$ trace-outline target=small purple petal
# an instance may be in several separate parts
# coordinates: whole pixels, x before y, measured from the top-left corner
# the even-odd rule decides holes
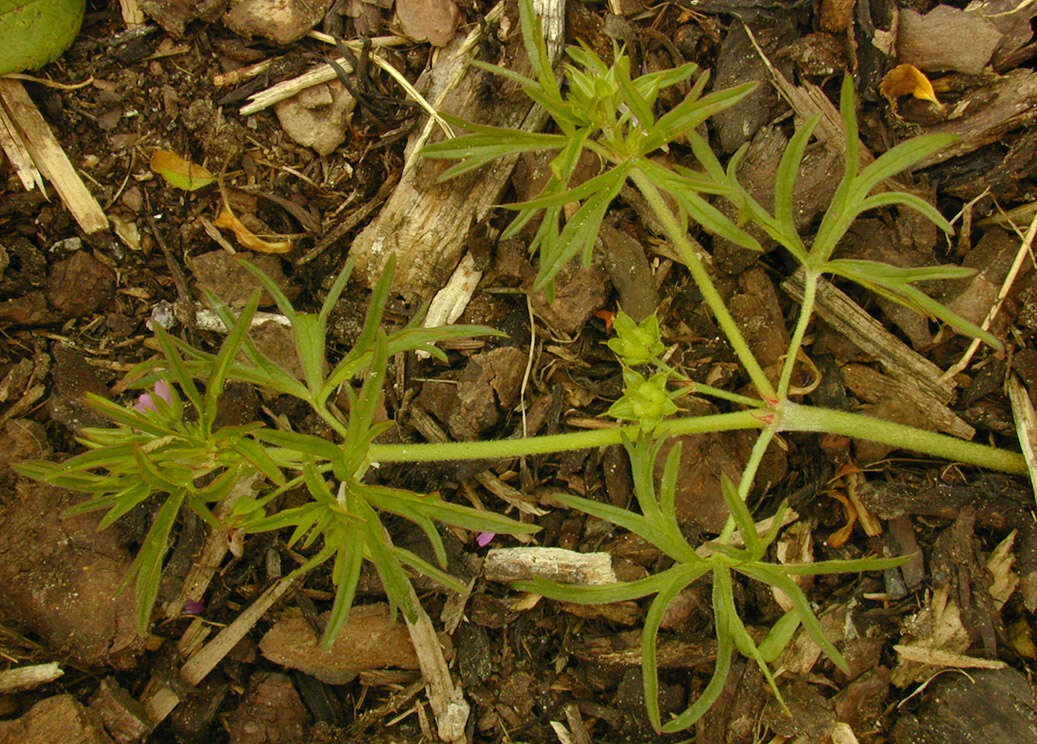
[[[169,382],[163,379],[159,379],[154,386],[154,392],[168,403],[172,403],[172,391]]]
[[[134,409],[142,413],[155,412],[158,410],[154,396],[150,393],[142,393],[134,405]],[[170,385],[168,381],[159,379],[154,385],[153,392],[168,403],[172,403],[172,393]]]
[[[144,413],[157,411],[157,407],[150,393],[143,393],[138,398],[133,407],[136,411]]]
[[[493,540],[496,535],[497,534],[493,532],[485,531],[479,533],[476,538],[477,544],[481,547],[485,547]]]
[[[202,600],[185,600],[183,607],[183,612],[188,615],[200,615],[204,613],[205,609],[205,602]]]

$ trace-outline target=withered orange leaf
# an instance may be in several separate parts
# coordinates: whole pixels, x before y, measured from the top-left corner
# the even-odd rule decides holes
[[[884,77],[880,85],[880,93],[892,102],[902,96],[911,95],[918,99],[927,100],[940,105],[932,85],[926,76],[916,67],[910,64],[901,64],[889,71]]]
[[[228,208],[224,207],[213,224],[220,227],[229,229],[233,231],[238,242],[246,249],[258,252],[269,253],[288,253],[294,246],[294,241],[289,239],[274,241],[267,241],[256,235],[237,218]]]

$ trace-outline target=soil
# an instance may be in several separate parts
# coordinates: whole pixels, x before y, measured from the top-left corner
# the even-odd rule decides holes
[[[80,37],[60,61],[34,74],[79,87],[65,90],[26,81],[25,87],[114,228],[86,234],[52,191],[25,191],[12,165],[0,164],[0,420],[7,445],[0,450],[0,671],[57,660],[65,674],[43,685],[0,692],[0,741],[412,742],[437,740],[435,723],[404,625],[390,617],[376,574],[365,570],[351,624],[333,653],[317,651],[314,632],[331,606],[329,570],[321,569],[283,596],[195,687],[175,679],[193,635],[234,621],[294,558],[281,534],[256,535],[223,560],[202,605],[169,617],[158,611],[148,638],[136,635],[132,592],[119,589],[153,514],[141,507],[99,532],[97,513],[70,514],[81,496],[17,476],[9,465],[28,459],[60,459],[80,451],[76,433],[106,421],[84,402],[87,392],[127,402],[126,373],[158,352],[148,324],[160,318],[193,344],[215,349],[221,337],[198,321],[205,290],[234,305],[256,288],[230,254],[257,260],[301,309],[316,309],[353,245],[402,177],[406,139],[424,120],[389,77],[372,67],[301,102],[315,119],[289,125],[282,110],[240,114],[246,97],[326,60],[330,47],[310,37],[269,37],[224,12],[227,2],[141,1],[147,24],[129,31],[116,1],[91,0]],[[736,662],[720,701],[690,733],[698,742],[911,742],[1037,741],[1032,622],[1037,603],[1037,530],[1029,482],[842,438],[794,434],[767,452],[752,498],[759,519],[787,498],[799,516],[778,541],[788,561],[916,553],[900,571],[818,577],[805,587],[851,672],[837,670],[805,639],[795,640],[778,676],[790,712],[780,709],[756,665]],[[705,134],[724,157],[747,144],[740,178],[765,204],[795,119],[757,45],[791,87],[835,101],[844,71],[855,75],[862,140],[876,155],[923,130],[958,133],[952,154],[898,179],[959,221],[950,241],[909,211],[880,210],[857,221],[839,255],[915,266],[959,262],[979,272],[965,283],[934,283],[926,289],[978,323],[999,296],[1033,213],[1037,104],[1031,17],[1011,3],[975,2],[965,22],[957,8],[916,0],[898,8],[880,0],[769,3],[705,0],[688,5],[569,2],[565,36],[608,55],[612,38],[625,44],[643,72],[695,60],[722,86],[760,81],[751,98],[711,120]],[[632,193],[614,203],[591,267],[566,269],[553,302],[529,289],[536,269],[521,240],[496,240],[509,216],[494,209],[463,236],[484,276],[459,322],[492,325],[507,335],[449,348],[447,360],[394,361],[384,405],[402,440],[501,438],[521,433],[520,396],[530,430],[551,433],[595,425],[622,389],[621,370],[604,344],[618,303],[640,318],[656,309],[676,365],[692,378],[734,391],[747,384],[697,292]],[[662,742],[688,739],[654,733],[644,712],[639,648],[644,602],[588,607],[528,599],[479,573],[487,548],[472,535],[450,533],[451,570],[473,585],[463,603],[428,582],[415,583],[471,711],[459,740],[474,742]],[[805,398],[1017,449],[1016,428],[1004,385],[1013,372],[1033,398],[1037,392],[1037,279],[1030,258],[1016,278],[991,328],[1009,349],[1000,356],[983,347],[946,385],[938,377],[964,355],[970,342],[899,306],[843,287],[889,338],[931,372],[908,383],[832,316],[821,313],[806,346],[820,382]],[[630,473],[620,447],[506,462],[383,468],[383,483],[428,491],[538,521],[537,545],[610,554],[615,576],[628,581],[660,569],[660,552],[624,531],[559,505],[558,489],[623,506],[631,501]],[[713,256],[715,278],[764,367],[779,365],[795,313],[793,266],[779,250],[747,251],[692,229]],[[490,6],[483,0],[425,3],[297,3],[326,10],[322,26],[346,39],[405,32],[441,45],[480,26]],[[659,641],[662,710],[678,713],[703,689],[715,655],[708,586],[693,586],[670,604]],[[691,539],[715,533],[728,515],[718,487],[723,474],[736,478],[753,442],[741,432],[684,438],[677,509]],[[810,149],[797,185],[795,219],[809,234],[838,182],[841,159],[821,142]],[[303,408],[245,384],[233,384],[220,404],[224,423],[283,422],[313,430]],[[178,523],[157,608],[174,599],[204,543],[206,525],[187,518]],[[169,150],[220,175],[221,183],[190,193],[171,187],[148,167],[155,150]],[[213,224],[225,200],[260,233],[293,237],[286,254],[251,253]],[[353,282],[332,316],[331,355],[339,355],[359,332],[370,290]],[[931,74],[940,103],[880,93],[884,73],[908,59]],[[736,597],[752,632],[763,631],[782,611],[769,588],[745,583]],[[443,53],[424,40],[379,50],[411,82]],[[417,283],[390,298],[385,322],[404,324],[432,294]],[[535,193],[540,162],[520,161],[498,200]],[[267,323],[260,345],[292,372],[300,368],[283,329]],[[158,725],[146,703],[163,684],[178,698]],[[393,542],[421,549],[423,537],[404,523],[389,522]],[[479,81],[479,99],[503,107],[507,97],[489,75]],[[506,30],[489,29],[483,59],[507,54]],[[217,80],[263,60],[272,61],[258,76],[218,86]],[[324,125],[342,127],[331,139],[297,142]],[[489,548],[519,544],[498,535]]]

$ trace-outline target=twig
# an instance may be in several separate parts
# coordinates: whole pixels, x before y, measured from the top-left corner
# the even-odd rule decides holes
[[[240,109],[240,113],[245,116],[259,112],[281,101],[292,97],[306,88],[336,79],[336,72],[329,64],[323,63],[296,77],[285,81],[250,96],[250,102]],[[371,44],[375,47],[390,47],[408,43],[406,39],[395,36],[371,38]],[[341,56],[334,61],[347,72],[352,72],[352,66]],[[359,42],[344,42],[350,47],[359,51]]]
[[[362,205],[340,222],[325,235],[297,261],[297,265],[304,265],[316,258],[334,243],[341,239],[378,208],[390,195],[399,181],[398,171],[383,182],[375,196],[364,201]]]
[[[263,60],[248,66],[243,67],[224,73],[220,73],[213,76],[213,86],[220,87],[236,84],[263,74],[270,68],[273,62],[281,58],[280,56]]]
[[[987,330],[1000,310],[1027,256],[1033,261],[1032,246],[1037,230],[1037,214],[1035,214],[1007,275],[994,302],[988,311],[981,326],[983,330]],[[981,342],[977,337],[970,344],[962,358],[941,375],[938,382],[946,384],[967,367],[978,348]]]

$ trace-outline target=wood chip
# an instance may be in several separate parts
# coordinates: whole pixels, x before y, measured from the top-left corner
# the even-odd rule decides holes
[[[506,582],[542,578],[562,583],[585,585],[604,585],[616,583],[617,579],[611,565],[611,557],[607,552],[585,553],[558,548],[530,547],[493,549],[488,552],[483,565],[484,575],[488,580]]]
[[[641,666],[641,631],[634,630],[624,632],[611,636],[581,640],[574,644],[572,652],[576,658],[602,666],[637,667]],[[662,669],[687,668],[714,661],[716,656],[716,641],[708,640],[700,643],[660,637],[657,644],[656,655],[658,667]]]
[[[1017,68],[987,84],[976,88],[952,105],[948,105],[948,120],[927,128],[926,133],[950,133],[959,139],[914,165],[914,170],[919,170],[974,151],[986,145],[1001,142],[1007,132],[1030,126],[1037,120],[1037,106],[1033,105],[1037,97],[1037,72],[1029,69]]]
[[[901,62],[910,63],[924,70],[942,70],[957,71],[969,74],[980,74],[1001,42],[1002,34],[988,21],[980,15],[942,4],[923,16],[910,8],[901,9],[897,45],[898,58]]]
[[[425,682],[430,704],[436,718],[438,738],[446,742],[466,742],[465,730],[470,708],[464,697],[463,690],[454,684],[437,634],[430,618],[421,605],[412,588],[411,597],[418,614],[414,622],[407,620],[407,626]]]
[[[0,102],[13,126],[11,134],[20,138],[36,167],[51,181],[66,207],[83,230],[88,234],[108,229],[108,220],[100,206],[79,177],[64,151],[21,83],[17,80],[0,79]]]
[[[64,673],[57,662],[17,667],[0,672],[0,693],[4,695],[23,690],[33,689],[61,677]]]
[[[999,660],[974,657],[933,648],[900,644],[895,644],[894,648],[900,656],[901,660],[919,663],[930,666],[945,667],[995,669],[1003,669],[1008,665]]]
[[[350,254],[357,257],[356,275],[371,287],[381,277],[388,254],[397,256],[394,291],[429,296],[440,288],[460,261],[470,228],[497,204],[519,156],[504,157],[474,172],[443,183],[436,183],[437,174],[447,167],[442,162],[420,161],[420,151],[433,132],[431,123],[408,139],[409,160],[399,184],[378,215],[353,241]],[[484,71],[469,68],[480,36],[478,28],[464,40],[455,39],[428,73],[433,89],[426,95],[436,108],[461,117],[536,132],[547,118],[520,90],[506,87],[511,83],[502,83],[490,102],[483,92]],[[557,53],[561,45],[565,5],[555,0],[534,0],[534,5],[542,19],[550,53]],[[517,34],[501,63],[513,68],[519,52]],[[504,4],[498,4],[489,13],[501,14]]]
[[[862,401],[872,403],[889,398],[905,399],[917,407],[931,430],[942,432],[971,441],[976,431],[949,408],[932,396],[912,385],[900,382],[868,366],[859,364],[849,364],[840,368],[840,374],[847,387]]]

